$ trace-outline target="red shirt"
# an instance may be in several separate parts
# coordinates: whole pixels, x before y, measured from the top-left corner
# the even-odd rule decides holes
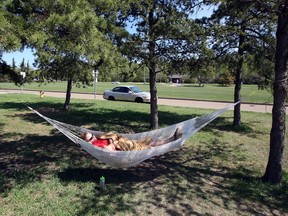
[[[93,142],[91,143],[95,146],[99,146],[97,147],[103,148],[109,144],[109,143],[107,139],[98,139]]]

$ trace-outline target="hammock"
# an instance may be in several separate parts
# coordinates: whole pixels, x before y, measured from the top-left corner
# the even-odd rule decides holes
[[[162,128],[155,130],[140,133],[130,134],[120,134],[132,140],[137,140],[148,137],[156,139],[165,139],[173,134],[177,128],[181,129],[183,133],[182,137],[176,140],[166,144],[159,146],[143,150],[129,151],[112,151],[95,146],[83,140],[78,136],[85,132],[89,132],[97,136],[98,135],[104,133],[100,131],[95,131],[75,126],[54,120],[43,115],[37,111],[28,106],[27,107],[34,112],[51,124],[52,126],[58,130],[75,143],[80,145],[84,150],[94,157],[100,161],[110,165],[114,167],[123,168],[135,166],[139,164],[145,160],[150,158],[173,150],[182,146],[186,140],[192,136],[195,133],[226,111],[228,110],[240,102],[240,101],[233,104],[227,106],[221,109],[205,115],[191,119]]]

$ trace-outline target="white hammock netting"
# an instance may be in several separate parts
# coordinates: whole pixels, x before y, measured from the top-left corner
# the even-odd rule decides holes
[[[157,155],[160,155],[173,150],[182,146],[187,139],[188,139],[195,133],[226,111],[233,107],[241,101],[229,105],[221,109],[205,115],[191,119],[159,129],[140,133],[130,134],[120,134],[129,139],[134,140],[140,140],[138,139],[149,137],[153,139],[165,139],[171,136],[175,131],[178,128],[182,130],[183,134],[181,138],[167,144],[143,150],[127,151],[112,151],[97,147],[81,139],[81,138],[78,136],[84,132],[90,132],[97,136],[105,132],[95,131],[79,127],[68,124],[54,120],[43,115],[37,111],[28,106],[28,108],[37,114],[48,122],[72,141],[77,144],[81,145],[82,148],[91,155],[100,161],[115,167],[123,168],[135,166],[139,164],[143,161]]]

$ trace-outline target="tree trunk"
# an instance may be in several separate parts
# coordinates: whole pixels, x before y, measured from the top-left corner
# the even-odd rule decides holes
[[[151,65],[152,68],[149,69],[150,83],[151,102],[150,105],[150,128],[153,129],[157,129],[158,127],[158,109],[157,94],[156,81],[155,64],[153,65],[155,66]],[[153,67],[155,68],[153,70]]]
[[[285,142],[285,134],[286,126],[285,122],[286,114],[286,106],[285,108],[287,93],[287,70],[288,36],[288,0],[279,9],[278,19],[278,23],[276,35],[277,43],[276,41],[275,70],[275,78],[273,90],[274,102],[273,100],[272,121],[272,126],[270,134],[270,147],[269,158],[265,173],[263,177],[263,181],[275,184],[282,182],[282,165],[283,153]]]
[[[157,96],[156,77],[156,64],[154,58],[154,56],[151,56],[149,65],[149,69],[150,87],[151,100],[150,105],[150,129],[157,129],[158,127],[158,107]],[[150,48],[155,49],[155,43],[153,42],[149,42],[151,43]],[[153,52],[154,54],[154,51]]]
[[[70,108],[71,91],[72,87],[72,78],[70,77],[68,77],[67,84],[66,97],[65,102],[63,108],[65,110],[69,110]]]
[[[234,99],[234,103],[240,101],[241,97],[240,90],[241,92],[242,79],[243,61],[244,61],[243,56],[243,48],[242,48],[244,41],[244,36],[240,34],[239,39],[239,43],[238,54],[239,60],[237,64],[236,72],[235,76],[235,80]],[[241,108],[240,110],[241,103],[238,103],[234,108],[234,117],[233,126],[240,126],[241,122]],[[244,31],[244,29],[241,30]]]
[[[150,28],[149,33],[149,40],[150,38],[149,45],[149,68],[150,88],[151,99],[150,106],[150,129],[157,129],[158,127],[158,106],[157,97],[156,78],[156,66],[155,53],[156,45],[154,32],[152,27],[154,24],[154,10],[152,9],[149,13],[149,24]]]

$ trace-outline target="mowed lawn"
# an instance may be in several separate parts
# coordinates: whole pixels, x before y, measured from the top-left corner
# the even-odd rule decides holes
[[[158,97],[181,98],[203,100],[230,101],[234,101],[234,85],[227,87],[222,87],[217,84],[205,84],[204,87],[199,87],[198,84],[191,84],[179,85],[167,83],[157,83]],[[270,92],[266,90],[259,90],[257,85],[247,85],[243,84],[241,90],[241,96],[244,100],[244,102],[269,103],[273,103],[273,98]],[[62,82],[40,83],[33,82],[33,83],[24,85],[22,89],[41,91],[39,90],[50,91],[66,91],[67,82]],[[117,85],[103,82],[98,82],[95,87],[97,94],[102,94],[105,90],[114,88]],[[86,87],[73,85],[72,92],[77,92],[94,93],[94,85]],[[149,91],[149,83],[121,83],[121,85],[135,85],[139,87],[145,91]],[[17,87],[12,83],[0,83],[0,89],[7,88],[12,88],[21,89],[21,87]]]
[[[112,101],[72,100],[71,110],[67,112],[62,110],[64,99],[21,94],[0,94],[0,125],[1,129],[0,142],[0,215],[124,215],[254,215],[288,215],[288,152],[286,147],[284,151],[283,166],[284,183],[277,185],[271,185],[263,184],[259,178],[264,174],[269,152],[269,135],[271,127],[271,114],[267,113],[242,112],[242,126],[238,128],[232,128],[233,114],[232,110],[227,112],[190,138],[182,148],[148,160],[135,167],[124,169],[117,169],[101,163],[77,146],[35,114],[28,109],[22,102],[26,103],[51,118],[71,124],[96,130],[126,132],[140,132],[148,130],[149,122],[149,104],[142,104]],[[205,114],[214,110],[164,106],[159,106],[159,123],[162,127]],[[99,191],[99,179],[102,175],[106,178],[107,190],[103,193]]]

